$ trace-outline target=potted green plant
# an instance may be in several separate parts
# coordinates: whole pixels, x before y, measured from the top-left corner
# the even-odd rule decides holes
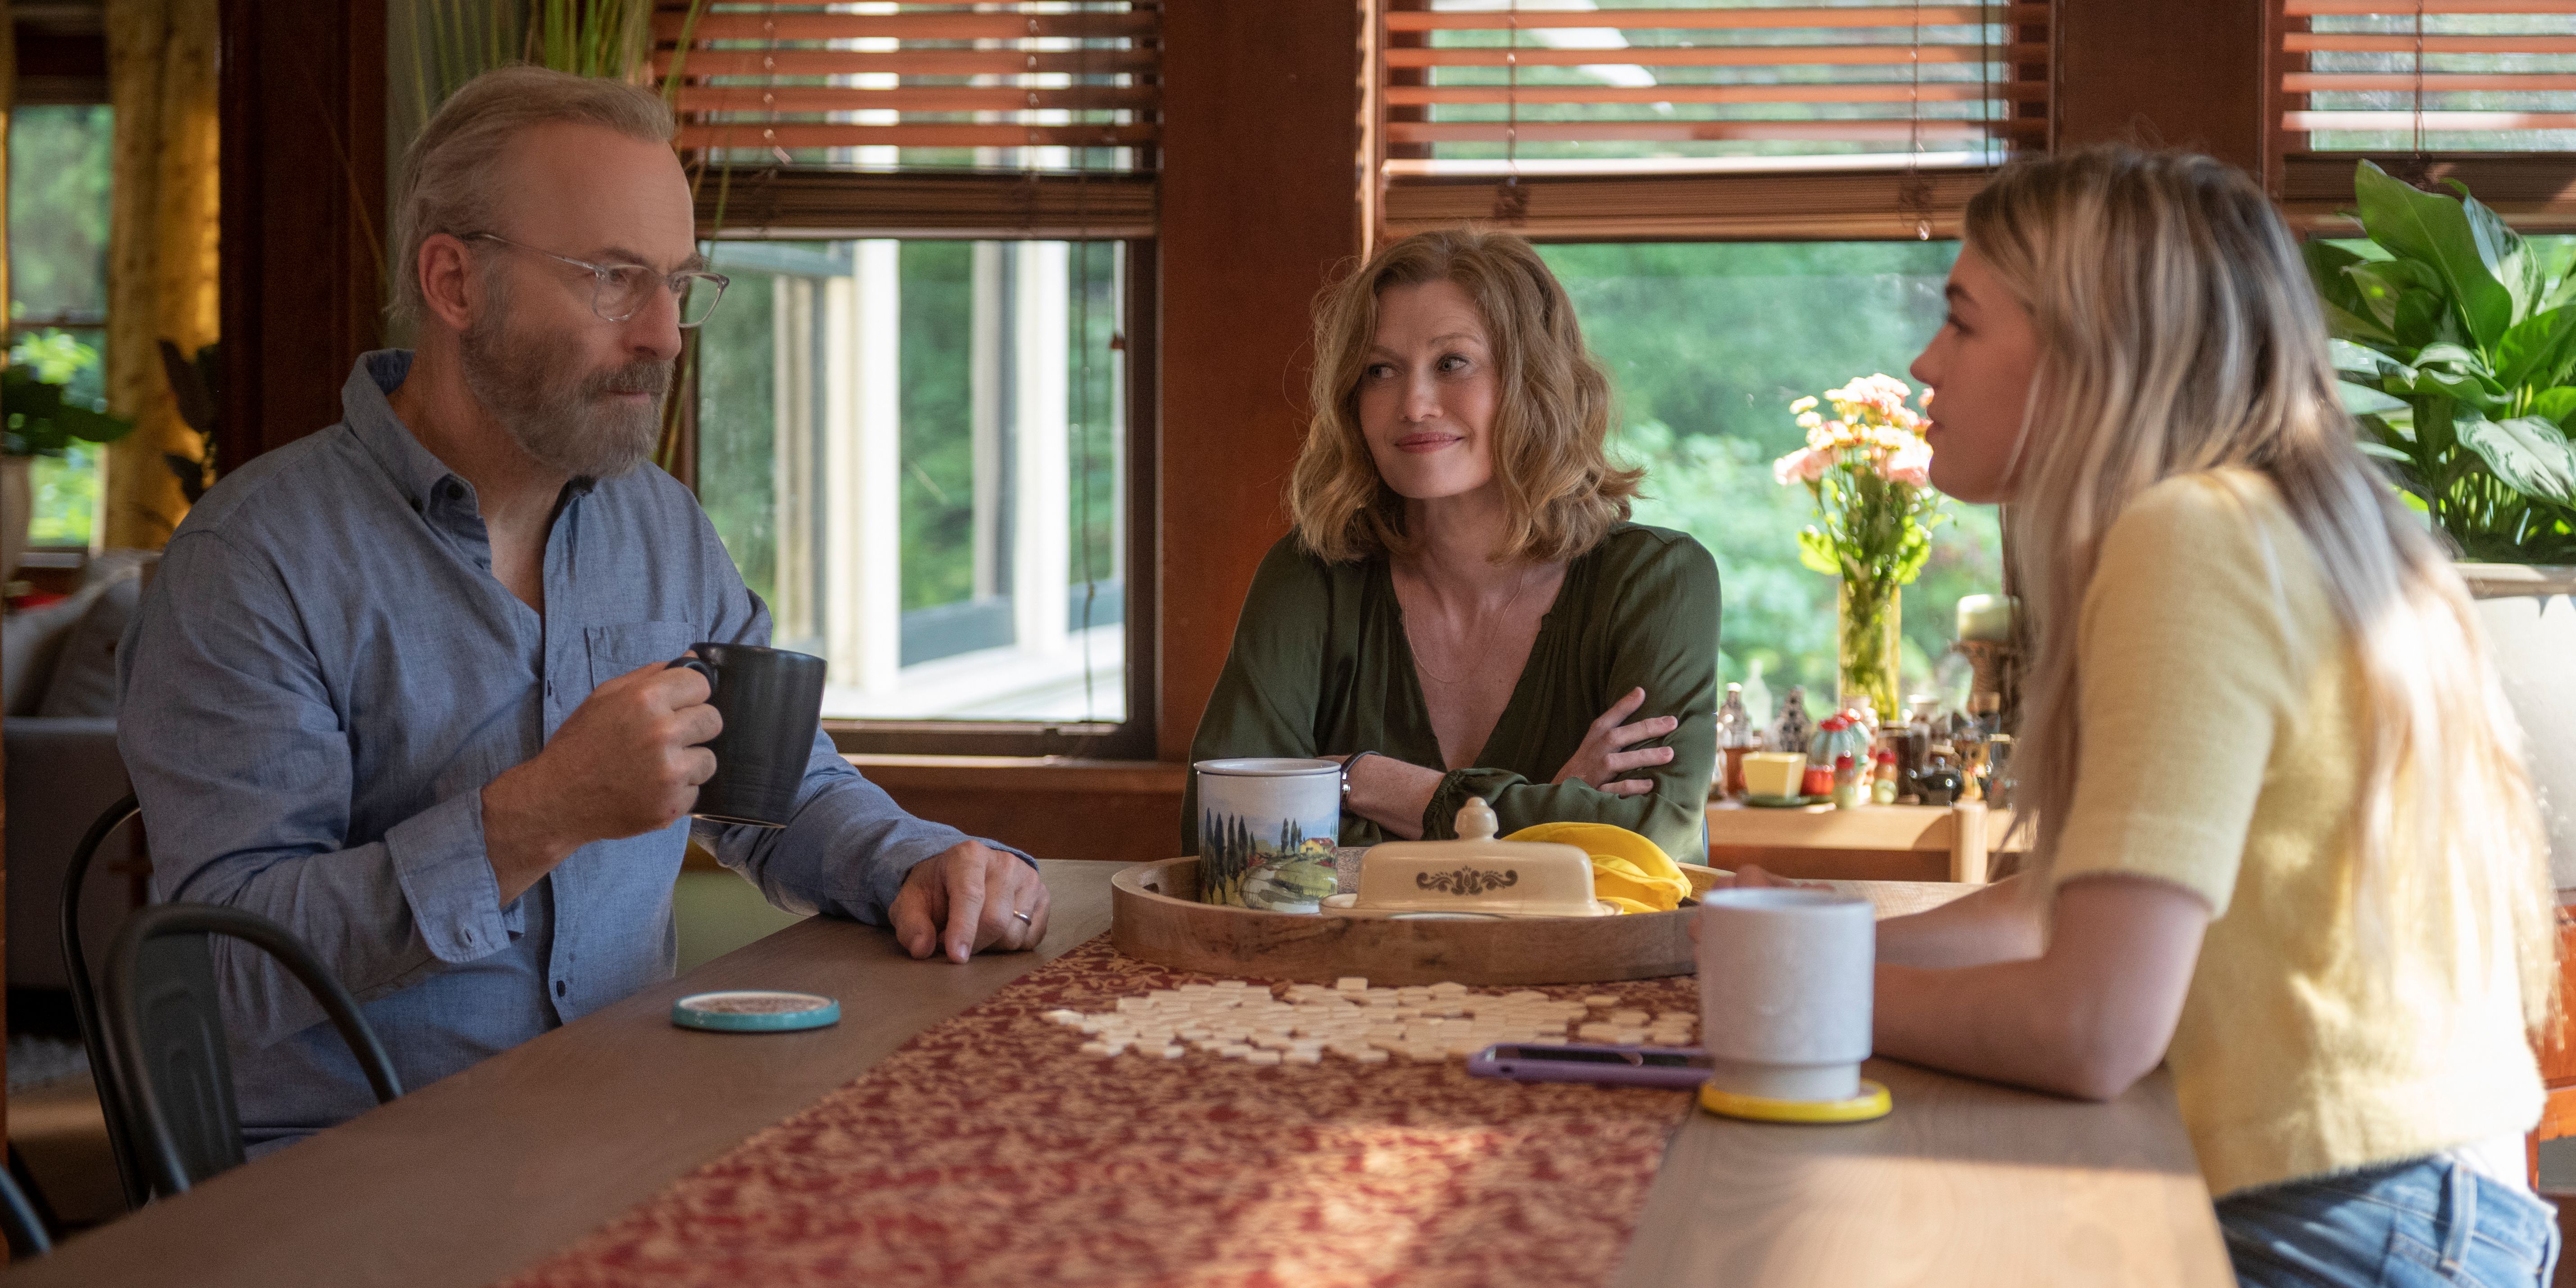
[[[74,442],[107,443],[132,430],[133,420],[105,412],[103,404],[75,398],[68,389],[71,373],[39,358],[35,361],[15,361],[0,370],[0,421],[5,421],[5,441],[0,443],[0,577],[14,574],[26,548],[32,519],[31,464],[37,456],[61,457]]]
[[[2364,429],[2363,449],[2389,462],[2397,484],[2470,561],[2553,565],[2576,563],[2576,449],[2566,426],[2576,419],[2576,275],[2538,251],[2474,198],[2421,191],[2362,160],[2356,178],[2357,213],[2368,240],[2360,245],[2312,239],[2305,249],[2333,334],[2347,405]]]
[[[2576,801],[2576,668],[2576,487],[2576,277],[2566,250],[2529,243],[2455,181],[2456,195],[2419,190],[2364,160],[2356,167],[2356,211],[2366,242],[2311,240],[2305,252],[2330,325],[2344,400],[2360,425],[2363,449],[2386,462],[2395,485],[2460,552],[2462,575],[2477,598],[2507,690],[2531,738],[2530,767],[2547,797]],[[2558,885],[2576,887],[2576,817],[2563,807],[2551,812]]]

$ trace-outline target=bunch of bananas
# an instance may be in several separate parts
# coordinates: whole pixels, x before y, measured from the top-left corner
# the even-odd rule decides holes
[[[1580,822],[1558,822],[1531,826],[1502,839],[1509,841],[1566,844],[1583,850],[1590,856],[1595,898],[1618,907],[1622,914],[1673,911],[1691,891],[1691,883],[1678,867],[1652,840],[1632,831],[1607,824]]]

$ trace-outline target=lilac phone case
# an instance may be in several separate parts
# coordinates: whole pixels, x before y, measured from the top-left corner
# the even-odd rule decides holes
[[[1706,1081],[1705,1049],[1596,1045],[1543,1046],[1508,1043],[1490,1046],[1470,1059],[1467,1068],[1470,1075],[1526,1081],[1569,1081],[1688,1089]],[[1654,1057],[1677,1057],[1688,1063],[1648,1063]]]

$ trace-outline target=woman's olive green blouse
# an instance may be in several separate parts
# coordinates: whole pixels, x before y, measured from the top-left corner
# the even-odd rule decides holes
[[[1456,813],[1470,796],[1482,796],[1497,811],[1503,833],[1552,820],[1606,822],[1647,835],[1677,860],[1704,862],[1704,811],[1713,769],[1720,595],[1717,571],[1709,553],[1686,533],[1622,523],[1587,553],[1572,560],[1505,709],[1472,768],[1448,771],[1423,815],[1425,838],[1452,839]],[[1386,558],[1328,565],[1303,549],[1292,534],[1266,555],[1244,604],[1228,660],[1194,738],[1191,758],[1302,757],[1372,751],[1430,769],[1445,763],[1427,713]],[[1674,733],[1638,747],[1670,745],[1676,757],[1649,772],[1656,790],[1634,797],[1611,796],[1581,782],[1550,783],[1585,738],[1589,725],[1619,697],[1640,686],[1648,696],[1634,720],[1672,714],[1681,720]],[[1374,822],[1345,811],[1339,837],[1346,846],[1390,840]],[[1183,852],[1197,852],[1195,774],[1183,814]]]

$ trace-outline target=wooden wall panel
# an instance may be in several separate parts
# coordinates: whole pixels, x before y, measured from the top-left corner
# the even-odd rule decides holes
[[[1159,759],[1182,761],[1225,656],[1242,599],[1261,556],[1287,527],[1280,493],[1301,438],[1310,304],[1337,267],[1359,252],[1360,10],[1354,0],[1168,0],[1164,9],[1164,168],[1161,210],[1160,661]]]
[[[2061,148],[2108,140],[2194,148],[2262,175],[2266,107],[2271,101],[2265,83],[2265,0],[2058,0],[2054,145]]]
[[[358,355],[380,345],[385,204],[385,13],[383,0],[279,3],[274,0],[223,0],[221,68],[221,328],[224,362],[219,451],[225,469],[338,421],[339,391]]]
[[[1180,853],[1179,830],[1186,767],[1156,762],[1077,761],[984,757],[856,756],[848,758],[910,813],[1015,846],[1040,857],[1136,863],[1171,858]]]

